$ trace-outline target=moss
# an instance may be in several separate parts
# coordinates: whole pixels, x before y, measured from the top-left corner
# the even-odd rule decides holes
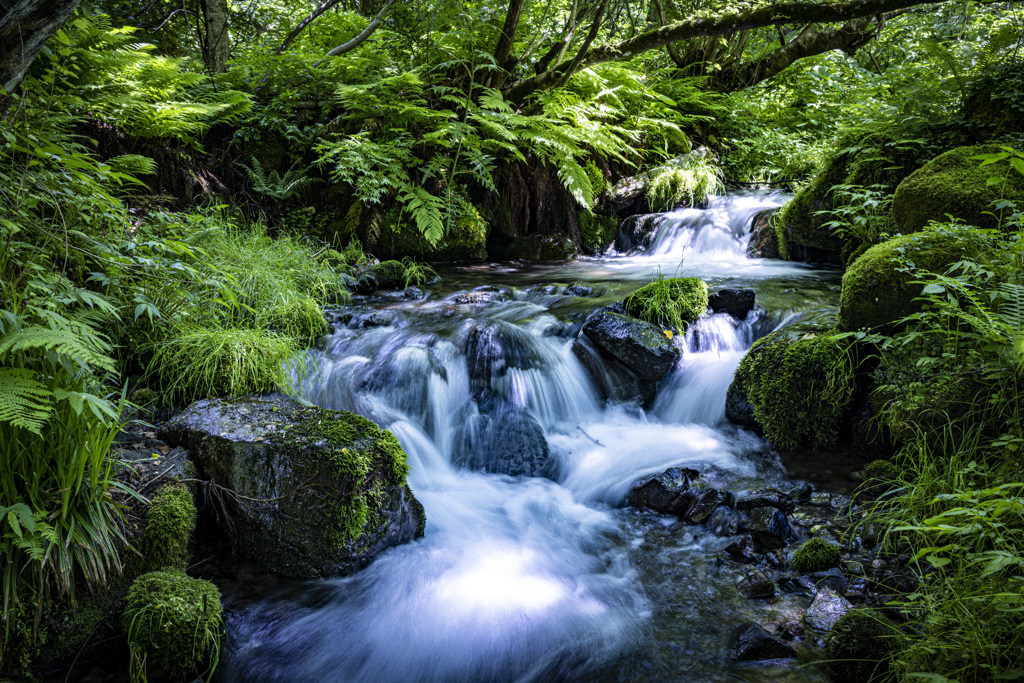
[[[390,214],[385,220],[386,224],[373,251],[382,258],[402,259],[406,257],[427,262],[447,261],[478,262],[486,259],[487,224],[475,209],[472,213],[460,217],[436,245],[431,245],[415,227],[405,222],[401,214]]]
[[[159,571],[146,574],[136,580],[129,591],[123,621],[131,652],[133,680],[144,680],[148,666],[156,665],[173,679],[193,678],[196,674],[205,679],[213,670],[218,662],[220,637],[223,631],[222,607],[219,590],[210,582],[189,577],[180,572]]]
[[[866,482],[880,483],[893,481],[899,478],[901,471],[899,467],[893,462],[885,460],[876,460],[869,463],[863,470],[863,475]]]
[[[311,417],[300,418],[298,424],[289,433],[289,438],[301,435],[324,445],[339,477],[351,483],[348,495],[336,495],[325,503],[325,532],[329,543],[336,549],[344,548],[361,537],[365,528],[378,526],[383,520],[377,518],[386,503],[385,487],[387,482],[402,487],[408,474],[407,457],[396,437],[364,417],[344,411],[314,411]]]
[[[610,246],[615,239],[621,221],[616,216],[603,216],[580,210],[578,216],[580,232],[583,244],[598,252],[602,252]]]
[[[736,376],[767,438],[777,447],[791,449],[809,442],[819,449],[836,444],[842,422],[856,389],[852,360],[845,344],[832,333],[793,339],[784,329],[760,339],[742,360]]]
[[[893,214],[900,231],[906,234],[919,231],[931,221],[945,221],[947,214],[982,228],[999,228],[999,216],[991,215],[993,202],[1002,199],[1024,203],[1024,177],[1010,169],[1008,165],[993,165],[979,167],[980,161],[969,158],[977,155],[997,153],[1002,151],[997,145],[957,148],[940,155],[906,178],[896,190],[893,205]],[[1008,182],[995,186],[987,185],[987,179],[993,176],[1005,176]]]
[[[681,331],[707,311],[709,304],[707,284],[698,278],[672,278],[659,280],[641,288],[624,300],[623,304],[626,312],[632,316],[660,326],[673,328]]]
[[[983,246],[983,238],[975,231],[965,227],[947,226],[939,228],[930,228],[918,233],[898,237],[872,247],[863,253],[843,274],[838,320],[840,329],[880,328],[891,329],[894,322],[921,309],[915,300],[921,293],[922,285],[911,283],[921,275],[908,272],[901,261],[912,262],[917,269],[943,273],[949,265],[966,257],[977,255]]]
[[[854,609],[842,616],[826,637],[825,650],[829,668],[838,683],[863,683],[874,680],[884,680],[888,678],[890,659],[897,649],[899,632],[891,621],[880,613],[865,609]]]
[[[171,568],[185,570],[189,557],[188,546],[196,524],[197,511],[190,491],[185,485],[178,483],[163,485],[156,493],[147,509],[147,523],[143,538],[143,549],[146,567],[153,569]]]
[[[404,285],[405,279],[405,267],[400,261],[394,260],[387,260],[373,266],[368,270],[377,278],[379,285],[383,288],[395,288],[400,285]]]
[[[796,551],[793,555],[791,565],[797,572],[806,573],[824,571],[838,565],[841,559],[841,552],[838,547],[820,538],[813,538]]]

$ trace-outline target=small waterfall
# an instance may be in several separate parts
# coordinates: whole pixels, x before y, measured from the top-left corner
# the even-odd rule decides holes
[[[713,255],[722,258],[746,258],[746,252],[755,217],[766,209],[782,207],[791,197],[781,192],[741,192],[723,196],[710,196],[707,209],[683,208],[667,213],[657,225],[657,231],[648,250],[652,255],[671,256],[683,260],[689,255]]]

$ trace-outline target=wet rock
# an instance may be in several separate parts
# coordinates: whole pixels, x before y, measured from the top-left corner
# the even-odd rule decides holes
[[[772,507],[760,507],[750,510],[744,527],[752,533],[756,545],[763,552],[779,549],[798,539],[782,510]]]
[[[774,583],[767,573],[760,571],[753,571],[745,575],[737,584],[737,588],[741,595],[750,598],[769,598],[774,596],[776,587]]]
[[[793,620],[782,623],[777,626],[776,631],[783,639],[790,640],[798,638],[803,636],[805,632],[803,625],[798,621]]]
[[[753,228],[747,248],[747,257],[752,258],[781,258],[778,233],[771,218],[779,210],[773,208],[759,213],[753,220]]]
[[[389,327],[395,324],[399,317],[397,312],[389,310],[378,310],[371,313],[359,322],[359,328]]]
[[[617,250],[621,252],[629,252],[648,248],[652,244],[657,232],[658,227],[663,219],[663,214],[642,214],[628,217],[621,224],[615,242]]]
[[[825,588],[830,589],[841,595],[845,595],[849,587],[849,581],[842,571],[837,568],[833,568],[826,571],[814,572],[807,575],[815,584],[819,589]]]
[[[592,287],[578,284],[574,284],[567,287],[562,293],[566,296],[585,298],[592,298],[600,295],[600,293]]]
[[[814,595],[819,591],[812,580],[806,576],[798,576],[796,577],[784,577],[779,580],[779,587],[786,592],[790,593],[808,595]]]
[[[790,495],[782,492],[775,488],[768,487],[753,491],[740,496],[736,503],[736,509],[741,510],[745,510],[762,507],[775,507],[787,513],[791,512],[795,509],[795,504]]]
[[[451,301],[458,305],[484,305],[506,301],[506,296],[498,291],[474,291],[457,293],[451,297]]]
[[[852,604],[836,592],[827,588],[818,592],[804,616],[804,622],[807,627],[818,632],[827,632],[838,622],[841,617],[853,608]]]
[[[747,289],[724,289],[709,295],[709,306],[714,313],[726,313],[738,320],[743,320],[754,307],[755,303],[755,291]]]
[[[471,389],[476,393],[493,388],[498,380],[506,375],[509,369],[533,369],[544,365],[543,358],[537,348],[535,338],[517,325],[499,321],[483,323],[472,329],[466,337],[465,349]]]
[[[754,415],[753,406],[748,402],[745,390],[740,382],[734,380],[728,388],[726,396],[726,418],[734,424],[752,429],[759,432],[761,428]]]
[[[471,469],[513,476],[546,477],[553,475],[550,451],[542,428],[527,411],[500,409],[490,415],[478,416],[469,437],[460,441],[454,457],[456,463]]]
[[[203,477],[239,495],[222,499],[233,524],[232,544],[235,554],[259,563],[275,574],[295,578],[313,578],[347,574],[364,566],[386,548],[422,537],[425,521],[423,509],[405,483],[407,457],[395,437],[363,417],[346,412],[304,406],[281,394],[262,397],[203,400],[192,405],[159,430],[163,439],[187,449]],[[353,523],[355,513],[365,516],[365,524]]]
[[[630,505],[635,508],[651,510],[657,512],[676,515],[681,517],[686,514],[691,504],[690,488],[693,482],[700,476],[697,471],[685,468],[670,468],[664,472],[648,479],[635,483],[630,493]]]
[[[756,564],[760,561],[761,557],[752,538],[747,535],[729,545],[723,550],[733,561],[750,564]]]
[[[404,297],[408,299],[417,300],[425,298],[425,293],[419,288],[414,286],[410,286],[405,289],[403,293]]]
[[[727,651],[729,658],[735,661],[757,661],[790,658],[795,657],[795,651],[756,623],[747,623],[735,629],[730,635]]]
[[[813,493],[813,489],[810,484],[802,483],[795,486],[788,494],[793,501],[797,503],[806,503],[810,500]]]
[[[678,347],[654,325],[631,317],[607,311],[599,311],[589,318],[583,328],[583,334],[603,353],[619,361],[645,382],[657,383],[676,365],[682,354]]]
[[[572,345],[573,353],[583,366],[602,398],[620,403],[636,401],[645,406],[651,405],[656,397],[656,385],[642,382],[637,375],[613,359],[604,358],[586,336],[580,336]]]
[[[692,489],[691,494],[692,502],[683,519],[692,524],[702,524],[708,521],[717,508],[724,505],[731,505],[734,496],[731,492],[719,489]]]

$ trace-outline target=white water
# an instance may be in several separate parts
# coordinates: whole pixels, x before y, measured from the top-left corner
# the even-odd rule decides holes
[[[680,340],[683,359],[664,381],[650,412],[630,404],[605,404],[571,349],[572,339],[554,335],[563,325],[545,309],[545,305],[520,299],[465,309],[448,300],[400,304],[395,326],[371,329],[341,328],[311,360],[314,370],[300,388],[315,404],[362,413],[395,433],[409,455],[411,488],[427,510],[425,538],[387,552],[358,575],[320,583],[300,600],[283,598],[248,607],[233,618],[223,674],[228,681],[471,681],[589,680],[624,656],[649,621],[652,607],[628,555],[630,542],[617,511],[634,481],[680,464],[726,478],[752,477],[773,464],[760,455],[764,445],[756,436],[723,424],[725,392],[742,355],[753,339],[756,311],[738,325],[723,314],[702,319]],[[627,268],[641,275],[669,262],[756,272],[797,274],[795,266],[752,262],[743,257],[743,228],[758,210],[781,200],[747,199],[712,203],[712,211],[671,213],[649,256],[591,263],[591,269]],[[458,465],[469,461],[494,466],[491,451],[504,444],[487,440],[488,426],[504,420],[540,426],[555,464],[550,479],[487,473]]]

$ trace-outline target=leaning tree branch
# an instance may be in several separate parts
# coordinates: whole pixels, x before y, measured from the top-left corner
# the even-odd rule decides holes
[[[325,57],[331,57],[343,54],[356,48],[366,40],[378,29],[387,13],[394,4],[395,0],[389,0],[380,11],[363,31],[355,37],[343,44],[336,47],[328,52]]]
[[[509,89],[506,99],[519,104],[534,93],[555,87],[564,82],[578,69],[598,64],[626,60],[644,52],[660,48],[672,43],[695,38],[735,33],[740,31],[787,24],[801,24],[847,22],[858,18],[874,16],[919,5],[941,4],[935,0],[846,0],[845,2],[810,4],[795,2],[773,3],[756,9],[706,18],[679,21],[613,44],[591,49],[581,60],[559,65],[521,82]]]
[[[282,43],[274,53],[275,56],[282,54],[306,27],[316,19],[328,10],[338,4],[342,0],[328,0],[315,9],[305,18],[287,35]]]

